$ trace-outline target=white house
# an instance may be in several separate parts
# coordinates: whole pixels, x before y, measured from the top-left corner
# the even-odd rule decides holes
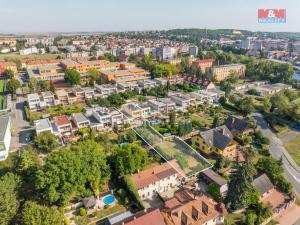
[[[184,174],[176,160],[172,160],[164,163],[160,165],[150,168],[135,174],[130,177],[133,184],[137,189],[141,200],[151,199],[161,193],[169,191],[179,185],[181,179]]]
[[[0,125],[1,123],[0,130],[0,161],[6,160],[8,156],[10,146],[11,138],[11,118],[9,117],[0,117]]]
[[[36,130],[36,134],[38,135],[43,132],[48,131],[52,133],[53,133],[53,128],[51,123],[48,118],[44,118],[46,119],[42,119],[34,121],[35,128]]]
[[[30,110],[39,109],[41,107],[41,103],[39,95],[36,93],[32,93],[34,94],[28,94],[27,96],[28,106]]]

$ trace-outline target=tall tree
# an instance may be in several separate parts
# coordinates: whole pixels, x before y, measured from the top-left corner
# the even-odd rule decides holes
[[[54,135],[49,131],[45,131],[36,136],[34,140],[35,144],[37,148],[43,151],[47,151],[48,152],[54,149],[58,146],[58,141],[56,136]]]
[[[41,205],[39,205],[35,202],[27,201],[24,205],[24,207],[22,211],[22,220],[21,218],[22,225],[63,225],[63,216],[61,212],[55,208],[53,207],[49,207]]]
[[[16,214],[19,207],[18,195],[17,191],[21,183],[20,177],[10,172],[3,175],[0,179],[0,224],[3,225],[9,224],[12,219]]]
[[[4,73],[7,78],[7,79],[11,79],[14,78],[14,71],[10,69],[5,69]]]
[[[68,81],[68,83],[69,81],[71,85],[75,85],[80,83],[80,73],[78,71],[70,69],[69,69],[67,70],[66,71],[64,77],[64,79]]]
[[[229,209],[234,210],[249,206],[249,204],[253,204],[254,201],[252,200],[253,194],[254,196],[255,189],[252,184],[253,180],[253,176],[255,175],[256,171],[252,161],[253,155],[253,150],[249,148],[245,150],[245,162],[236,162],[236,163],[232,172],[230,175],[230,180],[228,184],[228,192],[225,201]]]
[[[139,170],[143,169],[147,162],[148,157],[147,156],[146,152],[140,145],[134,144],[127,144],[117,148],[113,151],[112,157],[113,161],[113,167],[115,171],[119,176],[123,176],[128,174],[132,174],[138,171]]]
[[[7,90],[12,94],[16,94],[16,90],[21,86],[20,81],[14,78],[10,79],[7,83]]]

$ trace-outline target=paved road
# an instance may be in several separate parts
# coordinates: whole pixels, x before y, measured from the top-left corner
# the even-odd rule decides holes
[[[300,168],[295,163],[289,155],[283,146],[283,144],[281,140],[271,131],[268,125],[268,124],[260,113],[253,113],[252,116],[256,121],[258,126],[264,135],[269,138],[271,142],[270,146],[270,150],[271,154],[274,158],[279,159],[282,157],[283,166],[285,174],[288,179],[292,184],[294,188],[296,194],[300,199]]]
[[[33,128],[30,125],[25,119],[25,115],[23,111],[23,107],[25,99],[24,97],[18,96],[18,98],[16,102],[14,102],[13,112],[11,113],[12,121],[12,134],[11,151],[15,151],[20,149],[29,143],[26,141],[26,137],[30,136]]]

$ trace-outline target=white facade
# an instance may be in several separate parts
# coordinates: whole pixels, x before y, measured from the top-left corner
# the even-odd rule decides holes
[[[1,119],[0,117],[1,125],[1,130],[0,151],[0,161],[6,160],[8,156],[11,140],[11,118],[9,117],[2,117]]]

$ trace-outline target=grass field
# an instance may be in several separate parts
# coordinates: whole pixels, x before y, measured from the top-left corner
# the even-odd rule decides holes
[[[4,80],[0,80],[0,109],[2,109],[3,105],[2,103],[3,99],[3,92],[4,84]]]
[[[59,56],[64,57],[64,54],[41,54],[25,55],[21,55],[14,53],[11,53],[7,54],[0,54],[0,61],[4,61],[6,59],[12,58],[21,60],[22,59],[55,59]]]
[[[208,161],[203,158],[197,151],[193,149],[187,144],[178,138],[176,137],[171,137],[164,139],[149,126],[145,124],[139,127],[135,128],[135,131],[145,140],[152,146],[153,146],[158,153],[162,155],[164,159],[169,161],[175,159],[176,159],[185,174],[185,176],[189,176],[199,172],[200,171],[211,166]]]
[[[300,135],[297,135],[296,137],[289,141],[284,143],[284,146],[290,155],[294,160],[299,167],[300,165]]]

